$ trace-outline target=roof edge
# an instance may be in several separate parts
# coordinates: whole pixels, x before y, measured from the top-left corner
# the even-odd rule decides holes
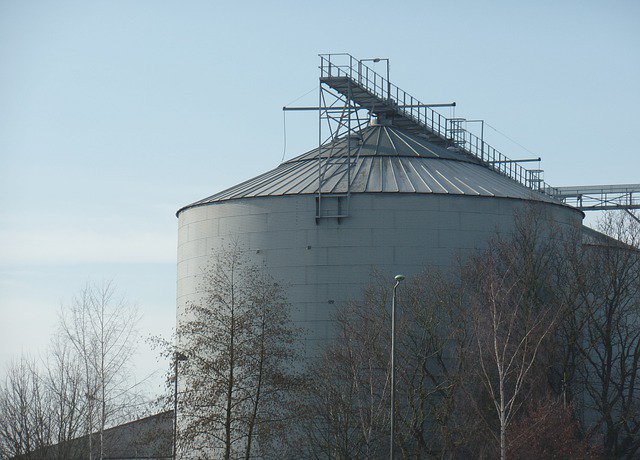
[[[430,195],[456,197],[496,199],[503,200],[512,200],[528,202],[541,203],[547,205],[555,206],[575,211],[581,214],[583,219],[586,215],[584,211],[570,205],[561,202],[541,201],[540,200],[514,197],[476,195],[456,194],[429,193],[417,192],[352,192],[352,195],[391,195],[395,196],[400,195],[423,195],[428,196]],[[217,205],[242,200],[250,200],[270,198],[285,198],[307,196],[312,196],[317,194],[315,193],[300,194],[296,194],[267,196],[245,197],[237,197],[218,201],[200,202],[196,202],[182,207],[176,211],[175,215],[178,219],[181,213],[189,209],[212,205]],[[583,227],[593,230],[589,227],[583,225]]]

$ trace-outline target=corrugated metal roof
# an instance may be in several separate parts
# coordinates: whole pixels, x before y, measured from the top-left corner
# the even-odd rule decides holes
[[[421,137],[404,132],[392,126],[372,126],[361,131],[357,149],[352,148],[351,193],[411,193],[464,195],[515,198],[558,203],[548,196],[528,188],[513,180],[486,167],[477,158],[459,151],[448,150]],[[241,198],[307,194],[317,194],[319,183],[319,149],[315,149],[283,163],[275,169],[204,199],[180,209],[216,202]],[[337,140],[331,154],[333,160],[322,160],[326,167],[322,189],[322,193],[345,193],[347,189],[348,172],[347,165],[340,161],[334,162],[334,158],[346,157],[347,138]],[[323,156],[327,157],[329,149],[323,148]]]
[[[461,152],[449,150],[441,146],[428,141],[424,138],[413,135],[392,126],[373,125],[360,132],[360,142],[355,154],[362,156],[401,156],[458,160],[479,163],[479,160],[475,157]],[[331,156],[346,156],[346,138],[337,139]],[[316,148],[286,162],[287,163],[318,158],[319,149]],[[323,156],[327,157],[326,148],[323,148]],[[355,152],[352,147],[352,154]]]

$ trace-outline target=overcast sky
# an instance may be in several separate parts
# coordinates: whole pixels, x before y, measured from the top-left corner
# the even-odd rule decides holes
[[[640,183],[640,124],[636,115],[640,102],[640,2],[632,1],[439,1],[220,2],[216,1],[0,1],[0,314],[0,368],[21,351],[36,353],[48,342],[61,303],[68,302],[87,280],[114,279],[121,292],[143,311],[142,336],[169,333],[175,322],[175,262],[177,238],[176,209],[275,167],[284,155],[289,158],[317,145],[317,121],[314,114],[287,113],[287,149],[284,153],[282,106],[312,90],[299,104],[313,104],[317,100],[318,52],[349,52],[358,57],[390,57],[392,81],[424,102],[457,102],[456,116],[483,118],[518,145],[488,128],[487,136],[511,157],[542,156],[546,181],[553,185]],[[154,353],[143,346],[137,360],[141,374],[159,368]]]

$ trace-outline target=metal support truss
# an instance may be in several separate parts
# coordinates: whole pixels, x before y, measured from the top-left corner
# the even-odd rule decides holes
[[[321,80],[319,90],[319,104],[318,108],[319,120],[318,179],[318,191],[316,199],[316,223],[325,218],[337,218],[339,223],[342,218],[348,217],[351,192],[352,170],[357,158],[361,144],[360,131],[371,123],[371,112],[354,102],[351,92],[351,84],[348,85],[344,94],[334,91]]]
[[[584,186],[557,187],[547,188],[547,193],[565,203],[584,211],[617,210],[623,210],[640,209],[640,184],[625,184],[621,185],[606,185]]]

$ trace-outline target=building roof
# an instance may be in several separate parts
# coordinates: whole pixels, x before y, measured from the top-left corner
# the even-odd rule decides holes
[[[514,198],[555,203],[559,202],[544,194],[533,190],[502,174],[495,171],[475,157],[462,151],[446,149],[418,135],[410,134],[390,125],[374,125],[363,129],[357,137],[337,139],[331,147],[317,148],[285,162],[270,171],[182,208],[178,213],[187,208],[234,199],[260,197],[312,194],[317,194],[319,186],[319,157],[326,167],[321,193],[347,193],[347,181],[351,181],[350,193],[385,193],[438,194]],[[351,142],[351,172],[347,166],[347,142]]]
[[[104,442],[102,456],[106,460],[136,460],[140,459],[153,460],[171,459],[173,452],[173,411],[169,410],[106,429],[103,433]],[[43,448],[15,458],[20,459],[34,458],[51,459],[65,458],[71,460],[89,458],[89,439],[86,435],[75,439]],[[100,458],[99,439],[99,433],[92,433],[92,452],[94,458]]]

